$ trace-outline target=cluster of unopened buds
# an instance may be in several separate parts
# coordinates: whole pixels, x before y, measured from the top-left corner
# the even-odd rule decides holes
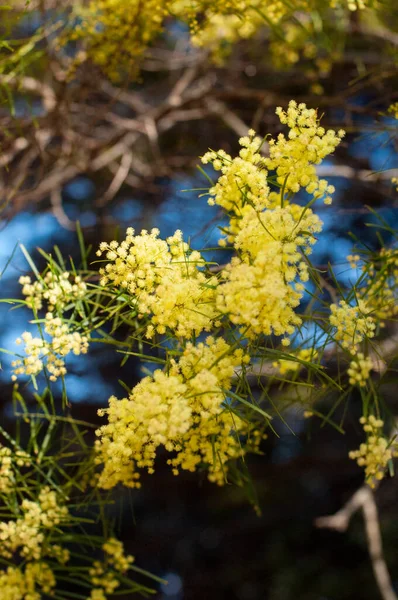
[[[52,312],[47,312],[45,319],[44,332],[52,338],[48,340],[43,337],[35,337],[29,332],[25,332],[15,341],[19,345],[24,344],[25,357],[12,361],[12,366],[15,370],[11,380],[16,381],[19,375],[25,375],[36,376],[46,367],[49,373],[49,377],[51,381],[56,381],[58,377],[66,375],[66,370],[64,358],[71,352],[76,355],[86,354],[88,350],[88,338],[77,331],[70,331],[68,324],[59,317],[55,317]]]
[[[8,494],[12,492],[15,486],[15,479],[14,470],[15,468],[19,469],[31,465],[31,456],[22,450],[13,451],[9,448],[0,444],[0,494]]]
[[[120,584],[117,573],[123,574],[126,573],[134,562],[134,557],[130,555],[125,555],[123,544],[115,538],[110,538],[102,546],[105,556],[105,561],[94,561],[93,565],[89,572],[91,583],[95,586],[91,593],[89,600],[106,600],[106,594],[112,594]]]
[[[358,353],[353,359],[350,363],[349,368],[347,372],[349,376],[349,383],[352,385],[359,385],[360,387],[364,387],[369,379],[370,373],[373,368],[373,364],[372,360],[369,356],[365,357],[363,353]]]
[[[358,348],[359,343],[365,338],[372,338],[375,334],[376,324],[374,319],[371,315],[366,303],[364,300],[358,300],[357,305],[351,306],[345,301],[340,301],[339,304],[333,304],[330,306],[331,312],[329,319],[332,326],[336,328],[334,339],[341,343],[342,348],[354,355]]]
[[[396,453],[397,447],[396,443],[390,443],[383,435],[382,430],[384,426],[384,421],[372,415],[368,417],[361,417],[360,422],[363,426],[364,431],[367,435],[367,441],[361,444],[358,450],[349,452],[349,458],[356,460],[359,466],[364,467],[366,480],[371,487],[376,487],[376,482],[383,479],[388,464]]]
[[[84,298],[87,291],[86,283],[80,277],[69,272],[55,273],[49,270],[41,279],[33,282],[29,276],[21,276],[18,281],[22,286],[22,293],[25,297],[27,304],[37,311],[43,308],[45,304],[50,311],[55,309],[62,310],[71,302]]]

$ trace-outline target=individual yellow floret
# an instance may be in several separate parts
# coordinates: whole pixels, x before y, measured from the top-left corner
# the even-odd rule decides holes
[[[358,266],[358,264],[361,259],[360,255],[357,254],[353,255],[349,254],[351,255],[347,255],[347,260],[351,268],[356,269]]]

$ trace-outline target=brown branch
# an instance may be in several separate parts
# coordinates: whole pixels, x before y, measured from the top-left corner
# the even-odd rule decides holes
[[[121,160],[120,164],[117,170],[111,183],[106,191],[101,198],[96,201],[96,206],[100,207],[104,206],[111,201],[116,195],[122,186],[125,182],[129,174],[130,168],[132,164],[132,155],[130,152],[126,152],[123,156]]]
[[[246,136],[250,127],[243,122],[245,121],[242,120],[222,102],[211,98],[206,101],[206,105],[209,110],[214,114],[221,118],[222,121],[239,136]]]
[[[8,75],[0,75],[0,82],[1,84],[23,89],[24,91],[31,92],[42,96],[43,106],[47,112],[52,112],[55,108],[57,104],[57,99],[53,89],[48,85],[32,77],[27,76],[23,77],[18,76],[16,77],[12,74]]]
[[[391,580],[383,553],[382,542],[377,507],[373,493],[369,486],[365,484],[358,490],[354,494],[350,499],[338,512],[333,515],[320,517],[315,520],[315,527],[333,529],[340,532],[346,531],[352,516],[357,510],[362,509],[364,518],[368,549],[375,577],[381,596],[384,600],[398,600],[398,598],[392,586]]]
[[[50,199],[53,213],[60,225],[69,230],[75,231],[76,227],[75,223],[66,215],[63,207],[62,200],[61,189],[58,187],[52,190],[50,195]]]

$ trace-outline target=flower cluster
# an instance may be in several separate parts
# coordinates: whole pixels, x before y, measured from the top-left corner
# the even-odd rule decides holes
[[[174,235],[164,240],[158,238],[159,230],[154,229],[149,233],[144,229],[140,235],[134,235],[134,230],[129,228],[125,239],[119,245],[116,241],[101,244],[97,253],[98,257],[104,253],[108,262],[105,267],[100,269],[101,285],[110,285],[115,288],[120,288],[131,300],[131,306],[139,315],[149,317],[149,324],[146,331],[147,338],[152,338],[155,332],[163,334],[168,330],[178,337],[189,338],[194,334],[198,335],[203,331],[210,331],[217,321],[214,301],[217,278],[213,276],[208,277],[203,271],[205,263],[199,252],[189,250],[188,244],[183,241],[181,231],[176,231]]]
[[[373,317],[369,315],[369,309],[364,300],[358,300],[357,306],[350,306],[346,301],[340,301],[339,305],[333,304],[330,306],[331,312],[329,319],[331,325],[336,328],[334,339],[340,342],[343,348],[354,354],[357,350],[358,346],[364,338],[373,338],[376,325]]]
[[[321,230],[322,224],[320,220],[309,208],[305,209],[295,204],[288,204],[283,207],[278,206],[261,212],[252,207],[239,221],[239,230],[235,236],[234,245],[239,254],[222,272],[222,279],[217,289],[216,305],[221,314],[227,314],[232,323],[242,326],[242,330],[247,330],[246,336],[251,337],[261,334],[291,335],[301,320],[293,311],[299,304],[304,287],[302,283],[309,280],[309,268],[304,256],[310,254],[312,245],[316,242],[315,234]]]
[[[55,492],[46,486],[41,489],[37,501],[32,501],[24,497],[20,506],[20,511],[23,515],[14,520],[0,523],[0,556],[6,559],[16,559],[18,555],[24,562],[24,567],[9,567],[0,571],[0,585],[5,598],[20,600],[40,600],[42,593],[50,595],[56,584],[55,577],[53,571],[44,559],[54,556],[61,564],[69,561],[69,554],[67,550],[51,543],[51,530],[65,521],[68,517],[68,509],[61,505]]]
[[[242,332],[250,339],[262,334],[269,335],[273,333],[277,335],[293,334],[294,328],[301,323],[301,319],[293,310],[299,305],[302,292],[296,290],[283,279],[282,257],[278,247],[269,245],[266,252],[255,258],[251,265],[235,256],[222,273],[224,280],[219,286],[217,296],[217,307],[220,312],[227,315],[232,324],[240,326]]]
[[[36,311],[41,310],[45,304],[48,311],[52,311],[56,310],[61,311],[65,310],[68,304],[73,303],[80,299],[84,298],[87,291],[87,286],[80,276],[75,275],[68,272],[56,273],[52,271],[48,271],[41,280],[32,282],[30,276],[21,276],[18,281],[22,286],[22,293],[25,297],[26,302]]]
[[[88,57],[112,79],[119,80],[123,74],[135,77],[139,72],[139,63],[148,47],[164,28],[165,19],[170,15],[188,23],[190,27],[192,45],[208,49],[216,63],[221,64],[235,42],[253,37],[260,28],[270,26],[271,37],[275,30],[287,24],[292,26],[294,33],[286,36],[284,46],[290,62],[297,61],[297,49],[304,48],[304,56],[313,58],[315,44],[310,38],[315,35],[308,22],[297,27],[295,13],[309,10],[308,2],[301,0],[290,3],[280,0],[215,0],[150,0],[143,5],[137,0],[90,0],[85,7],[81,5],[74,9],[78,20],[70,37],[83,43],[84,51],[79,52],[74,62],[74,68]],[[352,11],[366,7],[367,0],[329,0],[329,4],[332,8],[345,7]]]
[[[208,337],[205,343],[194,344],[188,343],[179,361],[171,360],[169,372],[158,370],[151,377],[147,377],[134,387],[129,397],[121,400],[111,397],[107,411],[98,411],[102,415],[107,412],[108,423],[97,430],[97,462],[104,465],[99,478],[99,485],[104,488],[112,488],[120,482],[129,487],[140,487],[139,474],[136,469],[144,469],[153,474],[157,447],[161,446],[177,455],[168,461],[176,475],[180,469],[195,471],[199,465],[206,465],[209,472],[209,480],[224,484],[228,460],[240,456],[243,451],[242,443],[237,436],[249,433],[249,426],[229,409],[226,402],[235,368],[249,361],[241,349],[234,350],[222,339]]]
[[[24,344],[25,357],[11,362],[15,372],[11,380],[16,381],[18,375],[26,375],[35,376],[41,372],[45,365],[49,373],[50,381],[55,381],[66,374],[65,362],[64,358],[71,352],[76,355],[85,354],[88,350],[88,338],[77,331],[71,331],[69,325],[59,317],[55,317],[52,312],[48,312],[45,317],[44,332],[50,336],[50,342],[42,337],[35,337],[29,332],[25,332],[15,341],[19,345]]]
[[[239,231],[241,218],[253,209],[261,210],[270,206],[269,195],[269,188],[267,182],[267,172],[264,166],[264,159],[260,154],[262,139],[256,136],[254,130],[249,130],[248,135],[239,139],[239,143],[242,147],[237,157],[233,158],[223,150],[207,152],[201,159],[204,164],[211,163],[216,171],[221,171],[221,175],[215,185],[209,189],[210,198],[208,201],[209,205],[217,204],[230,214],[230,221],[227,240],[232,243],[235,235]]]
[[[358,353],[353,359],[350,363],[349,368],[347,372],[349,376],[349,383],[352,385],[358,385],[363,388],[369,378],[370,372],[374,366],[370,357],[365,357],[363,353]]]
[[[274,362],[272,366],[277,367],[281,375],[285,375],[289,373],[297,372],[304,366],[302,361],[307,362],[313,362],[318,358],[318,353],[315,349],[311,348],[305,348],[290,354],[294,360],[284,359],[280,359]]]
[[[365,284],[359,291],[359,296],[366,300],[367,307],[378,320],[382,326],[385,320],[393,318],[398,314],[397,294],[398,292],[398,250],[394,248],[387,249],[383,247],[376,258],[369,264],[363,266],[366,271],[366,279]]]
[[[307,58],[313,59],[316,54],[316,45],[313,40],[316,34],[311,25],[311,20],[307,19],[304,26],[301,20],[299,24],[295,13],[299,12],[304,13],[309,10],[309,3],[304,0],[297,0],[293,3],[282,0],[254,0],[249,3],[245,0],[216,0],[212,2],[208,0],[198,0],[186,2],[186,0],[175,0],[172,5],[172,13],[180,18],[189,22],[191,31],[191,42],[196,46],[205,48],[209,50],[215,62],[221,65],[230,51],[231,45],[242,39],[247,39],[254,36],[259,29],[268,25],[270,29],[271,39],[271,55],[275,60],[275,66],[291,64],[298,60],[300,51]],[[332,8],[347,7],[350,11],[365,7],[367,0],[330,0],[329,4]],[[283,30],[283,45],[278,39]],[[275,53],[274,40],[278,49]],[[279,36],[273,34],[278,30]],[[316,7],[313,2],[312,9]]]
[[[68,510],[65,506],[61,506],[55,492],[48,487],[43,487],[36,502],[24,498],[21,505],[23,516],[14,521],[0,522],[0,538],[1,540],[0,555],[6,558],[11,558],[17,550],[21,556],[30,560],[38,560],[43,556],[45,539],[44,531],[49,530],[66,519],[68,515]]]
[[[202,159],[205,164],[211,162],[216,171],[222,171],[219,180],[210,190],[210,204],[217,204],[226,210],[230,217],[230,224],[226,231],[228,240],[235,248],[237,255],[223,271],[216,292],[216,306],[221,315],[227,315],[232,323],[241,327],[247,337],[252,338],[261,334],[291,335],[301,320],[295,312],[304,291],[303,283],[309,280],[309,267],[304,255],[310,255],[312,246],[316,241],[316,234],[321,231],[322,223],[309,206],[303,207],[290,202],[291,195],[304,187],[316,198],[333,192],[333,187],[317,177],[315,167],[322,159],[333,151],[343,136],[343,132],[325,131],[319,124],[316,111],[290,101],[287,112],[277,109],[281,122],[288,125],[290,129],[288,140],[281,134],[276,141],[270,140],[270,158],[263,158],[260,153],[262,142],[251,129],[247,136],[239,140],[241,147],[238,157],[233,158],[222,150],[207,152]],[[276,170],[281,192],[270,192],[267,181],[268,169]],[[286,337],[284,343],[289,344]]]
[[[384,423],[381,419],[377,419],[373,414],[367,418],[363,416],[360,421],[367,436],[366,442],[362,443],[358,450],[349,452],[349,458],[356,460],[358,465],[365,468],[365,476],[367,481],[371,487],[375,487],[376,482],[383,479],[388,462],[395,456],[396,448],[396,444],[390,444],[386,438],[382,434],[382,430]]]
[[[290,131],[287,138],[281,133],[276,140],[270,139],[270,156],[264,160],[266,167],[270,170],[275,170],[278,183],[285,188],[286,192],[297,193],[302,187],[315,198],[324,197],[325,204],[331,204],[331,195],[334,191],[334,187],[328,184],[326,180],[317,177],[315,165],[319,164],[325,157],[333,152],[344,136],[344,131],[340,130],[337,134],[334,130],[326,130],[319,125],[319,120],[315,109],[308,109],[304,103],[298,104],[292,99],[286,112],[280,107],[275,110],[282,124],[288,125]]]
[[[0,494],[9,494],[14,490],[15,484],[15,469],[20,469],[31,464],[31,458],[28,454],[21,450],[13,451],[9,448],[0,444]]]
[[[178,0],[173,3],[173,8],[179,17],[189,22],[191,31],[191,41],[194,46],[205,48],[210,51],[213,59],[216,63],[221,64],[229,53],[232,44],[242,39],[247,39],[253,36],[259,29],[267,24],[273,26],[278,24],[291,10],[283,0],[254,0],[250,4],[245,0],[216,0],[212,3],[207,0],[199,0],[187,2],[183,0]],[[301,2],[296,2],[298,9]]]
[[[151,42],[162,30],[164,19],[168,12],[169,2],[165,0],[147,0],[144,4],[137,0],[91,0],[86,8],[80,6],[76,9],[79,22],[75,27],[73,37],[84,42],[86,55],[112,79],[119,80],[122,74],[130,76],[136,76],[138,72],[138,62]]]
[[[270,41],[270,51],[274,65],[279,71],[290,67],[299,61],[301,56],[312,61],[317,57],[317,46],[309,35],[308,27],[312,25],[309,24],[304,28],[294,21],[286,21],[281,24],[284,34],[282,39],[277,38]]]
[[[398,121],[398,102],[394,102],[396,103],[391,104],[388,109],[388,113],[393,115],[395,119],[397,119]]]
[[[4,597],[8,600],[41,600],[44,594],[51,595],[56,584],[54,574],[49,565],[41,561],[35,561],[37,562],[27,563],[25,568],[9,566],[6,570],[0,570],[0,588]]]
[[[120,541],[115,538],[109,538],[102,546],[105,556],[105,561],[95,561],[89,571],[91,583],[95,586],[91,592],[89,600],[106,600],[106,594],[112,594],[116,588],[120,586],[120,581],[116,573],[123,574],[128,571],[134,561],[134,557],[130,555],[125,555],[123,545]]]

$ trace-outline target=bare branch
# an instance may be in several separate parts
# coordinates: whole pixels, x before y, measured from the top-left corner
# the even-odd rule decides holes
[[[96,203],[97,206],[104,206],[113,199],[120,189],[126,180],[129,174],[130,168],[132,164],[132,155],[130,152],[126,152],[123,156],[119,167],[110,185],[102,197],[97,200]]]
[[[369,486],[365,484],[358,490],[354,494],[346,504],[338,512],[333,515],[317,518],[315,522],[316,527],[332,529],[343,533],[348,527],[351,517],[357,510],[362,509],[365,523],[365,528],[369,553],[375,577],[381,596],[384,600],[398,600],[398,598],[392,586],[391,580],[383,553],[382,542],[377,507],[373,493]]]
[[[50,195],[50,199],[53,213],[60,225],[69,230],[75,230],[76,226],[74,222],[69,219],[64,210],[62,202],[62,198],[60,186],[52,190]]]

